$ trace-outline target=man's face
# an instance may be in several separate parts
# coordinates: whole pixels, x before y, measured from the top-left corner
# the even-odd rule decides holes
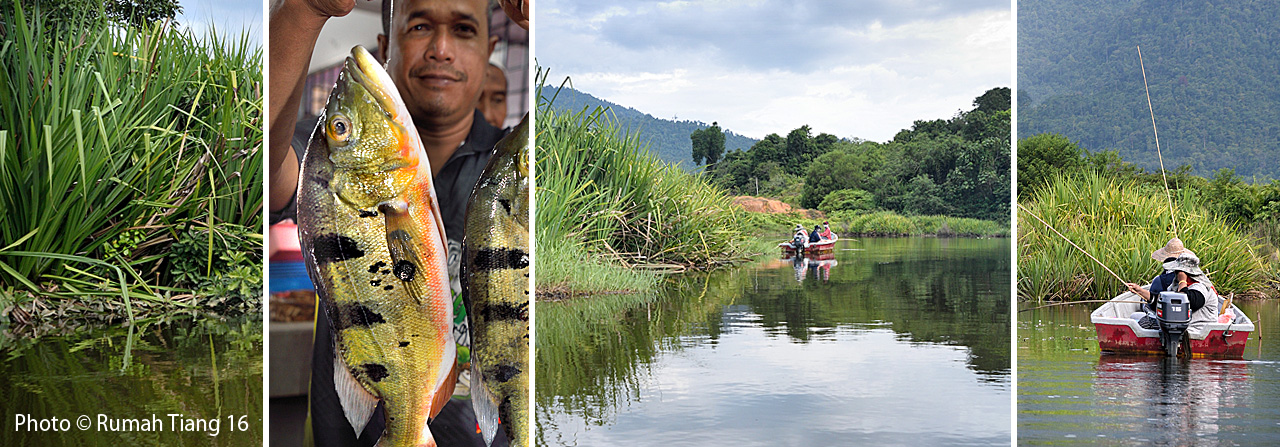
[[[398,87],[414,120],[421,125],[446,118],[460,119],[471,113],[474,108],[484,81],[484,72],[489,54],[497,40],[489,37],[485,0],[395,0],[389,38],[380,43],[386,46],[387,70]]]
[[[506,101],[507,83],[504,71],[491,63],[486,70],[486,81],[480,97],[479,107],[487,122],[495,127],[502,128],[508,111]]]

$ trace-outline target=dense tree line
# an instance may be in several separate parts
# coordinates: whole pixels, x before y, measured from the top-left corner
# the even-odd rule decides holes
[[[1219,217],[1244,225],[1280,221],[1280,180],[1248,182],[1232,168],[1222,168],[1207,177],[1195,175],[1189,165],[1169,166],[1163,177],[1158,169],[1149,171],[1125,160],[1115,151],[1089,151],[1060,134],[1040,134],[1018,141],[1018,200],[1026,200],[1050,184],[1059,176],[1072,176],[1091,171],[1106,176],[1135,180],[1139,187],[1149,189],[1163,197],[1166,179],[1171,191],[1190,190],[1191,195]]]
[[[101,14],[116,23],[141,27],[148,26],[157,21],[167,19],[173,19],[184,10],[177,0],[21,0],[20,3],[27,13],[37,12],[47,17],[46,23],[72,25],[77,18],[87,15],[94,16]],[[13,16],[12,3],[6,2],[0,8],[0,12],[4,12],[6,16]]]
[[[1189,165],[1195,174],[1206,175],[1227,167],[1246,177],[1280,178],[1280,83],[1275,82],[1280,73],[1280,9],[1270,0],[1246,0],[1223,2],[1156,0],[1113,2],[1102,0],[1026,0],[1018,2],[1019,135],[1054,133],[1069,136],[1091,150],[1115,150],[1123,159],[1149,170],[1158,169],[1156,146],[1144,85],[1144,65],[1165,164]],[[1143,63],[1139,63],[1137,47],[1141,46]]]
[[[824,133],[814,136],[808,125],[793,130],[785,136],[770,134],[747,150],[732,150],[706,171],[715,181],[738,194],[765,195],[798,202],[799,206],[827,211],[883,209],[909,215],[949,215],[1007,222],[1009,215],[1008,197],[1010,186],[1010,88],[994,88],[973,101],[974,109],[949,119],[918,121],[886,143],[846,140]]]

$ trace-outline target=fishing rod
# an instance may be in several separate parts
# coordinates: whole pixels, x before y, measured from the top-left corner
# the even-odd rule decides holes
[[[1141,52],[1140,46],[1137,47],[1140,63],[1140,67],[1142,72],[1148,105],[1151,118],[1159,162],[1160,164],[1162,179],[1165,186],[1173,229],[1174,237],[1178,237],[1176,217],[1172,203],[1171,194],[1167,180],[1165,167],[1164,166],[1158,136],[1152,103],[1150,98],[1149,89]]]
[[[1055,233],[1072,246],[1083,253],[1105,269],[1109,273],[1122,283],[1127,285],[1129,283],[1124,280],[1117,274],[1095,257],[1077,245],[1047,222],[1018,202],[1017,206],[1024,211],[1039,221],[1049,229]]]

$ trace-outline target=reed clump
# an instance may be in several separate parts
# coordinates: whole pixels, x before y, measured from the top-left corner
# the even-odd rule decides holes
[[[560,113],[549,107],[554,98],[539,105],[537,112],[537,182],[536,241],[538,261],[538,283],[540,288],[570,283],[570,287],[610,288],[611,275],[589,265],[627,268],[639,266],[681,268],[689,266],[705,267],[742,258],[746,236],[740,221],[744,211],[733,205],[727,193],[702,177],[664,163],[648,151],[638,132],[621,129],[606,108]],[[653,283],[657,277],[649,273],[638,273],[646,279],[626,284]]]
[[[229,239],[244,250],[230,267],[261,288],[261,278],[245,273],[261,265],[262,152],[261,47],[245,33],[226,38],[213,31],[202,37],[165,21],[141,28],[115,24],[90,10],[78,19],[53,23],[40,14],[14,6],[4,9],[0,33],[0,216],[0,309],[28,304],[37,297],[83,300],[113,300],[131,313],[133,299],[185,306],[203,306],[203,295],[192,282],[178,280],[168,248],[194,230],[201,234],[204,249],[186,254],[203,261],[202,276],[212,277],[222,273],[208,269],[226,254],[213,250]],[[200,299],[184,301],[178,298],[194,294]]]
[[[1126,281],[1144,284],[1161,271],[1158,262],[1150,259],[1150,253],[1166,244],[1174,235],[1169,206],[1163,190],[1141,187],[1131,180],[1085,172],[1077,175],[1054,177],[1049,185],[1036,191],[1023,205],[1110,268]],[[1119,294],[1125,287],[1102,267],[1066,242],[1021,209],[1018,216],[1018,295],[1023,300],[1062,300],[1105,299]],[[1250,237],[1234,224],[1212,215],[1191,190],[1176,190],[1173,197],[1178,237],[1201,258],[1202,264],[1219,293],[1252,294],[1265,287],[1266,262],[1254,249]]]

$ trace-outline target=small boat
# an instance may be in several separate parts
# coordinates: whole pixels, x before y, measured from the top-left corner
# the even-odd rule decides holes
[[[818,242],[805,242],[798,251],[792,241],[782,242],[778,244],[784,257],[796,256],[799,250],[799,254],[808,256],[827,255],[833,254],[834,250],[834,245],[838,238],[836,234],[832,233],[832,239],[823,239]]]
[[[1095,324],[1100,350],[1114,353],[1163,355],[1159,329],[1144,329],[1131,315],[1141,311],[1142,298],[1131,292],[1125,292],[1091,312],[1091,321]],[[1250,333],[1255,329],[1253,322],[1233,303],[1228,309],[1232,316],[1215,322],[1193,322],[1187,331],[1190,338],[1192,356],[1198,358],[1241,359]]]

